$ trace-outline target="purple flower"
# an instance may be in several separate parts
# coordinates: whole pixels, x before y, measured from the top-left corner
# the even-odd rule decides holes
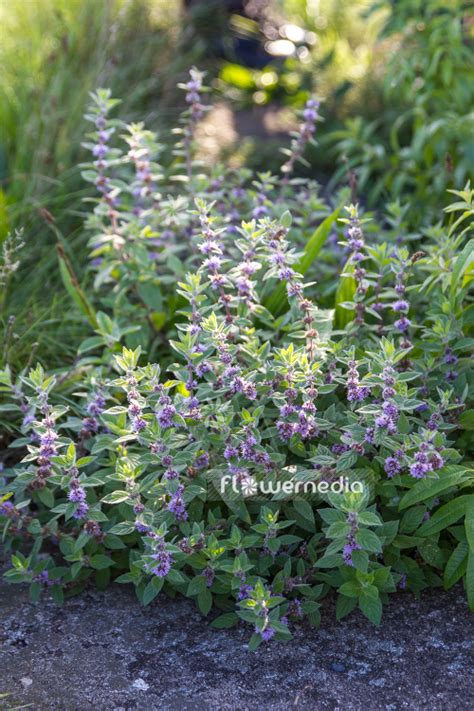
[[[165,406],[156,413],[156,417],[159,424],[163,429],[170,428],[173,424],[173,419],[176,412],[176,408],[170,404]]]
[[[409,308],[409,304],[406,300],[400,299],[395,302],[392,306],[393,311],[398,312],[408,312]]]
[[[105,407],[106,401],[103,395],[99,393],[96,393],[93,398],[88,404],[86,409],[88,414],[92,416],[96,416],[100,415],[103,411]]]
[[[238,601],[248,598],[253,590],[253,587],[250,585],[244,583],[239,587],[239,591],[237,597]]]
[[[108,150],[107,146],[104,144],[97,144],[93,146],[92,152],[94,156],[100,159],[104,159],[107,156]]]
[[[129,404],[128,411],[129,416],[132,418],[139,416],[142,412],[142,409],[140,405],[137,401],[132,399]]]
[[[278,251],[279,250],[276,251],[270,255],[269,259],[270,263],[276,266],[283,266],[285,263],[286,258],[284,252]]]
[[[399,414],[399,411],[396,405],[388,401],[384,402],[382,407],[385,415],[392,419],[397,418]]]
[[[374,444],[374,428],[372,427],[368,427],[365,432],[364,438],[366,442],[370,444]]]
[[[385,459],[384,465],[384,469],[390,479],[391,478],[396,475],[400,473],[402,469],[402,467],[398,459],[393,456],[390,456]]]
[[[140,533],[147,533],[150,531],[150,527],[148,525],[141,521],[137,519],[134,524],[135,528],[136,531]]]
[[[445,462],[443,458],[437,451],[433,451],[430,456],[430,464],[432,465],[433,469],[438,469],[442,468],[445,464]]]
[[[237,448],[232,446],[227,446],[224,451],[224,457],[227,461],[238,456],[239,453]]]
[[[58,436],[53,430],[49,429],[45,433],[40,436],[40,444],[44,446],[47,446],[54,445],[54,442],[57,440]],[[49,448],[49,452],[53,451]]]
[[[203,361],[195,367],[195,372],[198,377],[203,377],[204,374],[208,373],[211,369],[210,365],[207,361]]]
[[[164,540],[160,539],[156,550],[152,557],[156,564],[152,565],[150,569],[151,573],[159,577],[166,577],[172,567],[173,558],[172,554],[166,551]]]
[[[206,586],[208,587],[212,587],[214,580],[215,576],[215,572],[212,568],[208,567],[206,567],[203,572],[202,574],[203,576],[206,580]]]
[[[185,507],[184,500],[182,495],[184,491],[184,485],[180,484],[176,491],[172,496],[169,502],[167,507],[170,512],[174,513],[176,519],[182,521],[187,520],[188,514]]]
[[[204,468],[208,466],[209,464],[209,456],[207,452],[203,452],[196,458],[195,462],[195,466],[198,468]]]
[[[50,580],[48,570],[44,570],[41,572],[33,578],[34,581],[46,586],[50,586],[54,583]]]
[[[339,455],[340,455],[348,451],[350,448],[348,445],[340,443],[336,443],[331,446],[331,450],[334,454]]]
[[[145,420],[141,417],[137,417],[132,420],[132,426],[135,432],[139,432],[146,428],[147,424]]]
[[[443,359],[444,363],[450,365],[454,365],[458,362],[458,358],[453,352],[451,348],[446,348],[445,354]]]
[[[290,601],[288,612],[289,614],[297,617],[300,618],[304,617],[304,614],[302,608],[301,601],[297,599],[295,599]]]
[[[211,271],[217,271],[220,267],[222,265],[222,261],[219,257],[214,255],[210,257],[203,262],[203,267],[208,269]]]
[[[360,550],[361,546],[357,543],[355,537],[358,530],[357,514],[353,512],[349,512],[347,515],[347,521],[350,525],[351,529],[347,536],[346,540],[346,544],[344,546],[342,554],[343,559],[346,564],[352,567],[353,566],[352,553],[356,550]]]
[[[387,426],[390,420],[387,416],[383,414],[384,415],[380,415],[375,418],[375,423],[377,427],[382,428]]]
[[[268,214],[268,212],[267,208],[263,205],[258,205],[253,209],[252,213],[252,217],[255,219],[260,219],[264,217]]]
[[[354,550],[358,550],[361,548],[355,543],[348,542],[350,543],[345,544],[343,550],[342,556],[345,563],[350,566],[353,567],[354,564],[352,560],[352,554]]]
[[[68,495],[68,499],[72,502],[77,503],[84,502],[86,498],[86,493],[84,489],[79,486],[70,489]]]
[[[275,630],[270,625],[263,630],[264,631],[260,630],[257,626],[255,629],[256,633],[261,635],[262,639],[262,640],[266,642],[271,640],[274,636],[275,634]]]
[[[401,332],[406,332],[410,326],[411,325],[411,321],[403,315],[401,318],[396,321],[395,320],[394,326]]]
[[[432,469],[431,465],[418,461],[411,464],[409,469],[410,471],[410,475],[415,478],[421,478],[425,477],[428,472]]]
[[[441,421],[441,418],[439,414],[435,412],[431,416],[426,425],[428,429],[433,431],[437,430],[439,425]]]
[[[165,471],[164,475],[165,479],[170,480],[179,479],[179,472],[171,468],[169,468]]]
[[[347,378],[347,398],[349,402],[357,402],[366,398],[371,390],[368,387],[359,385],[359,374],[357,368],[356,362],[351,360],[348,364],[349,368]]]
[[[280,416],[284,418],[288,417],[295,412],[296,408],[292,405],[287,403],[280,407]]]
[[[348,388],[348,393],[347,398],[349,402],[361,401],[366,398],[370,391],[368,387],[352,386]]]
[[[16,514],[15,508],[12,502],[7,500],[0,503],[0,514],[7,516],[12,516]]]
[[[244,384],[243,391],[245,395],[248,399],[252,401],[256,399],[257,397],[257,392],[256,388],[254,384],[249,382],[245,382]]]
[[[280,437],[284,440],[290,440],[294,433],[294,424],[290,423],[280,420],[276,421],[276,426]]]
[[[87,513],[89,509],[89,507],[85,501],[80,501],[77,505],[75,510],[72,515],[74,519],[79,519],[84,518]]]

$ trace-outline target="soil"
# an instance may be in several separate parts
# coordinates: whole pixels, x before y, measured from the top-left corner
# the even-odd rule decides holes
[[[409,594],[395,594],[389,602],[380,627],[373,627],[358,611],[337,624],[332,600],[324,605],[321,629],[299,625],[291,642],[263,644],[255,653],[248,652],[249,629],[213,630],[189,600],[158,597],[148,608],[141,608],[131,589],[117,585],[104,592],[92,592],[67,600],[61,608],[49,599],[31,604],[25,590],[0,582],[0,693],[10,693],[2,708],[13,709],[26,703],[35,711],[116,711],[168,709],[214,709],[225,710],[266,709],[379,710],[396,711],[400,709],[460,710],[471,708],[474,695],[473,622],[460,587],[447,592],[432,589],[416,599]]]

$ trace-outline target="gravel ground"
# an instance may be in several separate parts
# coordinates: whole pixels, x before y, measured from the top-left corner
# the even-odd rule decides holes
[[[82,711],[113,711],[177,709],[322,709],[361,710],[384,709],[391,711],[402,709],[473,709],[474,692],[473,623],[460,588],[447,592],[436,590],[425,593],[419,601],[407,594],[393,595],[380,628],[375,628],[358,613],[336,624],[332,602],[325,604],[321,629],[300,626],[289,643],[270,643],[254,653],[247,652],[248,629],[213,631],[188,600],[170,600],[162,595],[144,610],[127,587],[116,586],[105,592],[86,593],[58,607],[51,601],[31,604],[24,590],[0,582],[0,692],[11,694],[4,709],[27,703],[33,710]]]

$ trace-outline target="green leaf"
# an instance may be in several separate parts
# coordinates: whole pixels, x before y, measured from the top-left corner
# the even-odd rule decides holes
[[[430,565],[436,568],[443,568],[445,559],[443,553],[433,538],[423,538],[421,543],[418,546],[418,550],[424,560]]]
[[[176,586],[185,584],[188,582],[188,578],[179,570],[172,568],[167,575],[166,578],[171,584]]]
[[[148,605],[158,594],[162,588],[164,583],[164,579],[155,576],[146,586],[143,593],[142,602],[144,606]]]
[[[294,269],[301,274],[305,275],[324,245],[330,233],[332,227],[339,215],[342,208],[342,204],[318,226],[307,242],[302,256],[299,262],[294,265]],[[275,316],[280,314],[287,302],[286,288],[284,284],[279,284],[273,292],[271,296],[266,300],[264,306]]]
[[[334,539],[344,537],[351,531],[350,526],[347,522],[343,521],[336,521],[330,525],[328,529],[325,534],[326,538],[330,539]]]
[[[98,570],[96,570],[95,575],[95,581],[96,585],[99,590],[105,590],[110,582],[111,575],[110,568],[109,567]]]
[[[260,634],[254,633],[251,638],[249,642],[248,647],[249,651],[254,651],[259,647],[263,640]]]
[[[462,541],[457,546],[452,553],[446,564],[444,572],[443,581],[445,589],[449,589],[463,576],[466,571],[469,548],[467,541]]]
[[[465,581],[466,581],[466,590],[469,607],[471,611],[474,611],[474,551],[470,550],[468,558]]]
[[[207,616],[210,611],[212,607],[212,602],[213,600],[211,592],[207,588],[198,593],[197,601],[199,609],[204,616]]]
[[[471,550],[474,551],[474,496],[470,496],[466,506],[465,528],[467,541]]]
[[[225,629],[230,628],[234,626],[238,623],[239,618],[236,613],[226,613],[221,615],[214,620],[213,621],[210,626],[217,629]]]
[[[97,320],[95,312],[79,282],[72,265],[61,244],[56,245],[59,261],[60,273],[64,286],[71,297],[92,326],[97,329]]]
[[[64,593],[62,587],[59,585],[53,585],[50,589],[52,598],[56,604],[62,604],[64,601]]]
[[[187,595],[190,596],[196,595],[206,589],[206,578],[202,575],[196,575],[190,582],[187,589]]]
[[[376,625],[380,625],[382,614],[382,604],[379,598],[373,596],[368,590],[363,590],[359,598],[359,608],[368,619]]]
[[[351,309],[344,308],[340,305],[349,302],[353,302],[357,286],[354,277],[351,275],[354,270],[354,264],[348,261],[343,269],[344,276],[340,277],[335,296],[335,328],[342,329],[353,320],[355,311]]]
[[[407,510],[403,515],[400,524],[400,532],[403,534],[407,534],[412,533],[422,524],[424,516],[426,512],[426,507],[422,505],[418,506],[415,506]]]
[[[472,431],[474,428],[474,409],[470,409],[462,413],[459,418],[459,426],[464,429]]]
[[[355,569],[360,571],[366,573],[368,569],[368,553],[363,550],[354,550],[351,556],[352,562]]]
[[[45,506],[49,508],[53,508],[55,500],[54,497],[54,493],[47,487],[38,490],[37,495],[40,500]]]
[[[435,534],[453,524],[465,514],[467,503],[473,499],[474,495],[460,496],[450,501],[439,508],[427,522],[426,521],[416,533],[420,536],[429,536]]]
[[[118,535],[126,535],[132,533],[135,529],[134,524],[129,522],[124,521],[116,524],[108,531],[108,533]]]
[[[360,545],[362,549],[369,552],[373,552],[380,553],[382,550],[382,546],[380,541],[376,534],[372,531],[368,529],[360,529],[356,534],[356,542]]]
[[[328,556],[324,556],[316,561],[315,567],[325,568],[329,568],[338,567],[341,565],[341,555],[330,555]]]
[[[341,594],[337,597],[336,606],[336,618],[338,621],[352,612],[357,605],[358,600],[354,597],[347,597]]]
[[[303,255],[296,266],[296,270],[303,275],[305,275],[324,245],[331,231],[333,225],[339,216],[342,209],[342,204],[336,208],[332,214],[325,218],[325,219],[316,229],[306,244]]]
[[[109,533],[105,536],[104,543],[105,547],[114,550],[122,549],[126,548],[125,543],[118,537]]]
[[[465,246],[461,253],[458,256],[454,264],[451,279],[450,291],[451,299],[455,297],[459,284],[460,279],[470,266],[474,259],[474,240],[470,240]]]
[[[293,505],[298,514],[300,514],[305,520],[309,522],[314,526],[315,522],[314,512],[309,502],[303,499],[296,499],[293,501]]]
[[[95,554],[90,560],[90,564],[94,569],[99,570],[109,567],[111,567],[115,565],[113,560],[106,556],[102,554]]]
[[[113,504],[120,503],[129,499],[129,495],[127,491],[117,490],[107,495],[100,500],[104,503]]]
[[[32,582],[29,588],[29,597],[32,602],[37,602],[40,597],[42,589],[41,586],[42,585],[38,582]]]
[[[358,522],[365,525],[374,526],[378,526],[382,525],[382,521],[380,520],[379,516],[374,513],[370,512],[363,512],[358,515]]]
[[[342,595],[349,597],[358,597],[360,593],[361,589],[360,583],[354,580],[355,581],[349,581],[342,584],[338,591]]]
[[[399,506],[400,511],[419,502],[427,500],[437,496],[442,492],[452,487],[457,485],[466,478],[467,468],[459,465],[451,465],[442,468],[438,472],[438,478],[434,479],[423,479],[418,481],[401,499]]]
[[[279,221],[282,226],[288,230],[291,226],[292,222],[292,218],[291,214],[289,210],[286,210],[281,217]]]

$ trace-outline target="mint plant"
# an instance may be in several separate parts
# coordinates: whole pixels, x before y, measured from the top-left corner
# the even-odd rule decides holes
[[[431,228],[418,251],[393,240],[391,231],[372,224],[358,205],[323,207],[312,194],[313,185],[292,176],[287,164],[282,176],[252,175],[215,166],[208,177],[192,154],[202,90],[201,76],[193,72],[176,163],[159,166],[157,141],[140,124],[127,127],[108,117],[114,103],[107,92],[97,92],[89,118],[94,124],[90,147],[96,159],[83,175],[98,186],[100,195],[89,221],[96,290],[87,295],[68,283],[92,328],[72,367],[49,375],[41,364],[19,373],[6,366],[0,381],[16,431],[6,456],[0,493],[0,519],[13,566],[5,574],[12,583],[29,583],[33,601],[46,589],[58,601],[93,584],[103,588],[112,581],[134,585],[140,602],[148,605],[161,591],[191,597],[216,628],[243,623],[251,626],[250,649],[272,639],[285,640],[303,618],[318,626],[321,600],[335,590],[339,619],[357,608],[377,625],[389,593],[401,588],[417,593],[430,586],[451,587],[462,578],[471,607],[474,603],[473,476],[469,466],[471,317],[469,286],[472,278],[472,192],[468,185],[450,211],[451,223]],[[343,267],[329,257],[320,283],[312,281],[313,261],[335,253],[331,230],[339,237]],[[130,150],[124,155],[110,143],[120,130]],[[290,155],[302,158],[299,142]]]

